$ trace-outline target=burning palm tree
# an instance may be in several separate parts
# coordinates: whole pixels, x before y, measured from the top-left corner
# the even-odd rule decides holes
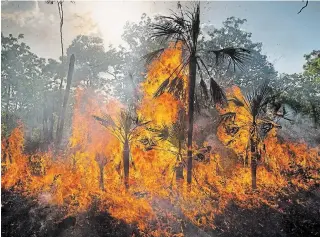
[[[234,135],[237,134],[240,129],[248,129],[249,133],[249,139],[247,148],[250,152],[251,162],[252,190],[257,189],[256,180],[257,163],[261,157],[261,151],[259,148],[262,142],[268,133],[272,129],[280,126],[273,121],[273,117],[274,113],[271,113],[270,106],[274,100],[277,96],[269,86],[267,80],[264,83],[248,92],[244,95],[236,96],[230,99],[236,106],[245,108],[249,115],[249,117],[245,121],[241,121],[241,124],[237,124],[234,122],[236,117],[236,113],[229,112],[221,116],[224,123],[227,133],[231,134],[234,138],[227,143],[228,144],[232,143],[237,137]]]
[[[112,133],[123,145],[123,157],[124,179],[124,183],[127,189],[129,186],[129,177],[130,155],[130,143],[135,140],[138,139],[143,129],[150,121],[144,121],[135,114],[132,110],[128,109],[127,110],[123,109],[120,113],[117,119],[113,119],[110,115],[104,115],[103,117],[93,116],[98,121]]]
[[[169,146],[175,149],[175,151],[174,151],[170,149],[166,151],[168,151],[176,155],[177,159],[176,160],[175,170],[176,174],[176,180],[178,181],[184,179],[183,170],[184,165],[183,162],[183,151],[185,151],[186,146],[185,141],[186,133],[185,118],[184,120],[185,114],[185,112],[182,108],[179,113],[179,116],[176,122],[170,126],[165,126],[161,129],[158,131],[158,135],[156,136],[161,140],[166,141],[171,145]]]
[[[200,3],[197,2],[193,11],[183,11],[180,4],[178,4],[179,13],[173,13],[172,16],[160,16],[160,23],[152,25],[153,32],[151,37],[163,41],[171,42],[175,44],[182,43],[185,55],[180,65],[174,70],[180,72],[186,67],[189,66],[188,93],[188,128],[187,145],[188,149],[187,180],[188,184],[191,184],[192,178],[192,150],[193,134],[194,112],[195,91],[197,70],[198,70],[201,78],[200,83],[201,88],[205,96],[209,99],[209,95],[206,83],[202,75],[203,70],[209,78],[211,101],[222,104],[227,101],[225,95],[222,89],[212,77],[205,63],[202,59],[200,55],[201,52],[207,53],[215,57],[216,64],[227,63],[229,66],[233,64],[233,69],[239,68],[241,69],[245,60],[249,57],[250,52],[243,48],[234,48],[232,47],[220,49],[211,49],[207,50],[201,49],[199,42],[200,30]],[[173,78],[173,72],[160,86],[154,96],[158,96],[167,90],[172,93],[183,90],[183,86],[181,86],[181,79],[177,78]],[[158,57],[164,52],[165,48],[162,48],[146,55],[144,58],[149,62]]]

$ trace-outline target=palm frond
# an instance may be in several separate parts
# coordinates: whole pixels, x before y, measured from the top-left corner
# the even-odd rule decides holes
[[[256,88],[253,89],[249,92],[245,94],[245,97],[246,103],[249,108],[249,110],[254,119],[260,114],[265,105],[269,102],[273,95],[272,96],[272,91],[270,87],[269,86],[269,82],[270,81],[266,80],[261,85]]]
[[[154,60],[159,58],[163,52],[164,52],[165,48],[161,48],[159,49],[154,51],[143,56],[142,58],[147,61],[145,62],[148,64],[149,64]]]
[[[227,100],[230,101],[234,103],[235,105],[240,107],[241,105],[241,107],[245,106],[243,102],[239,99],[235,97],[233,97]]]
[[[208,52],[213,53],[214,53],[216,58],[216,63],[217,65],[223,63],[228,62],[228,69],[232,64],[233,66],[234,72],[238,67],[240,70],[244,70],[244,66],[245,62],[251,58],[250,55],[250,50],[249,50],[242,48],[237,48],[229,47],[224,49],[216,50],[211,50]]]
[[[168,79],[167,79],[161,84],[157,90],[154,95],[154,97],[158,97],[164,93],[167,88],[168,85],[170,81],[169,77]]]
[[[168,86],[168,92],[172,94],[177,98],[178,98],[182,97],[183,93],[183,87],[184,83],[182,78],[178,77],[176,77],[172,80],[171,81]]]
[[[210,91],[211,97],[214,103],[217,104],[221,104],[223,105],[227,103],[227,99],[225,94],[223,90],[217,83],[213,78],[210,78]]]
[[[201,78],[200,83],[201,90],[204,95],[206,100],[208,100],[209,96],[208,93],[208,89],[206,84],[204,80]]]
[[[93,118],[101,123],[101,125],[105,126],[106,127],[110,126],[114,127],[116,126],[113,120],[110,115],[104,115],[104,118],[102,118],[98,116],[93,115]]]
[[[227,113],[220,115],[220,119],[219,124],[223,122],[229,121],[233,122],[234,121],[236,117],[236,113],[232,112],[227,112]]]
[[[153,24],[152,27],[153,31],[151,35],[151,38],[162,38],[167,41],[170,39],[178,41],[185,41],[183,37],[184,33],[184,29],[178,24],[174,21],[170,20],[167,19],[164,23],[160,24]],[[164,17],[160,17],[164,19],[166,18]]]

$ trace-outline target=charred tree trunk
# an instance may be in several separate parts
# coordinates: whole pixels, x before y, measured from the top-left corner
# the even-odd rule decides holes
[[[181,141],[179,140],[178,154],[177,159],[178,165],[176,167],[176,181],[180,181],[184,179],[183,170],[183,164],[181,158]]]
[[[100,173],[100,188],[103,192],[105,190],[104,183],[104,166],[103,165],[99,165]]]
[[[129,187],[129,162],[130,152],[129,143],[128,139],[126,139],[124,144],[123,153],[123,157],[124,173],[124,183],[126,188],[128,189]]]
[[[189,70],[189,77],[188,98],[188,137],[187,142],[188,150],[187,154],[188,158],[187,169],[187,183],[191,185],[192,179],[192,159],[193,161],[192,152],[193,133],[194,113],[194,96],[195,92],[196,74],[196,63],[197,65],[195,52],[192,52],[191,57],[190,55]]]
[[[254,190],[257,188],[256,181],[257,166],[257,162],[259,155],[258,150],[257,131],[256,124],[254,121],[252,128],[252,130],[250,136],[250,142],[251,160],[251,170],[252,186],[252,190]]]
[[[64,55],[63,36],[63,28],[64,18],[63,5],[63,1],[57,1],[58,10],[59,14],[60,22],[59,28],[60,32],[60,37],[61,55],[61,64],[63,68],[64,62]],[[62,89],[64,76],[63,69],[61,71],[61,81],[59,87],[59,106],[61,105],[62,101]],[[58,135],[60,127],[61,120],[61,116],[62,110],[58,110],[58,114],[57,129],[57,135]]]
[[[100,173],[99,182],[100,189],[103,191],[105,190],[104,181],[104,168],[107,163],[107,159],[106,158],[103,154],[99,153],[97,153],[95,157],[95,159],[98,165]]]
[[[62,108],[61,113],[61,117],[60,122],[57,132],[57,140],[56,144],[58,148],[60,144],[62,139],[64,125],[65,119],[66,110],[69,96],[70,92],[71,83],[73,75],[75,59],[75,56],[72,54],[70,58],[69,68],[68,73],[67,80],[67,84],[64,99]]]

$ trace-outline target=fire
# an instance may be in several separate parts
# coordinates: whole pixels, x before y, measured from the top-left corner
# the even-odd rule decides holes
[[[154,138],[152,131],[146,129],[140,132],[138,138],[130,140],[130,162],[129,189],[124,186],[123,155],[124,146],[112,131],[102,126],[93,116],[103,116],[107,114],[115,121],[124,107],[120,102],[112,99],[104,102],[103,97],[91,91],[78,89],[76,95],[76,104],[73,112],[72,131],[66,152],[57,155],[51,152],[28,155],[23,152],[24,137],[22,125],[14,129],[9,138],[2,141],[2,187],[6,189],[12,188],[28,196],[38,198],[39,202],[64,207],[68,210],[68,215],[84,212],[96,204],[100,210],[107,211],[115,218],[137,224],[141,232],[154,236],[182,236],[181,230],[170,230],[168,223],[178,223],[182,218],[201,228],[215,228],[213,222],[216,214],[221,213],[231,199],[248,209],[263,203],[272,206],[273,202],[268,199],[290,184],[306,189],[319,180],[319,148],[310,148],[305,144],[280,141],[277,136],[277,129],[273,129],[264,140],[263,154],[257,170],[257,181],[259,193],[251,192],[250,185],[251,179],[250,170],[246,156],[249,133],[249,129],[246,125],[250,117],[246,110],[231,101],[226,109],[221,109],[220,113],[236,113],[234,121],[240,128],[235,136],[228,134],[224,126],[219,126],[217,135],[222,142],[236,153],[237,157],[232,163],[232,170],[224,171],[223,157],[216,151],[210,151],[203,160],[196,161],[194,165],[194,181],[190,191],[186,186],[175,181],[176,154],[177,148],[172,146],[168,141]],[[150,65],[146,80],[141,84],[142,100],[138,107],[138,114],[149,122],[148,126],[158,128],[165,125],[170,126],[178,120],[180,110],[185,108],[186,97],[178,98],[166,92],[155,99],[154,94],[162,83],[173,73],[184,80],[184,90],[188,85],[187,71],[173,71],[181,64],[182,52],[181,45],[175,48],[170,47],[155,61]],[[142,138],[157,143],[148,150],[141,142]],[[241,93],[239,88],[233,87],[227,93],[240,97]],[[314,178],[304,181],[303,171]],[[207,146],[208,140],[202,146]]]

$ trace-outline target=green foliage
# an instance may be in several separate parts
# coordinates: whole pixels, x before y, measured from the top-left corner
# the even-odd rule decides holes
[[[318,81],[316,82],[320,83],[320,50],[313,50],[311,53],[304,56],[306,60],[306,62],[304,66],[305,74],[310,75],[308,76],[314,77],[315,81]]]

